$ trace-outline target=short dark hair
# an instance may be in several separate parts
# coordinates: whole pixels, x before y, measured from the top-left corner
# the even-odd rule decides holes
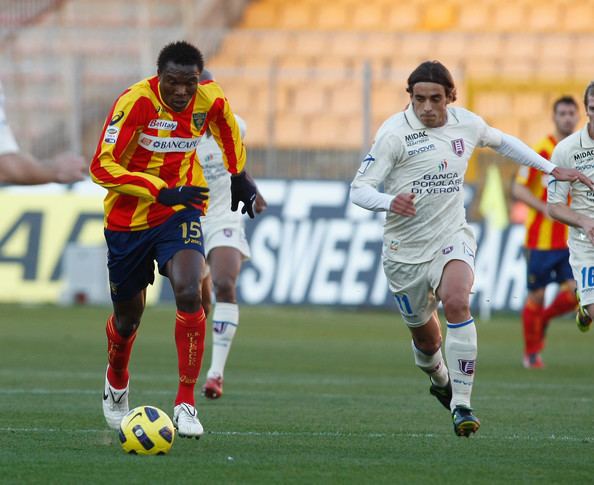
[[[203,55],[196,47],[189,43],[184,41],[178,41],[168,44],[160,51],[157,62],[157,68],[159,73],[163,71],[168,62],[172,62],[178,64],[186,66],[192,65],[196,65],[201,73],[205,65],[204,64]]]
[[[426,61],[422,63],[412,72],[408,78],[406,91],[411,95],[415,84],[421,82],[428,82],[440,84],[444,87],[447,96],[453,95],[452,101],[455,101],[456,97],[455,92],[455,86],[453,78],[449,70],[440,62],[436,60],[431,61]]]
[[[565,95],[559,98],[554,102],[553,107],[553,113],[555,114],[559,105],[564,104],[568,105],[572,105],[576,108],[578,108],[578,106],[577,102],[573,96]]]
[[[588,97],[593,96],[594,96],[594,81],[591,81],[587,87],[584,94],[584,104],[587,111],[588,108]]]

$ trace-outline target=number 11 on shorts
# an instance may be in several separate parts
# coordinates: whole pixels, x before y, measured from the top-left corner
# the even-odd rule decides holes
[[[409,299],[407,294],[394,294],[394,296],[395,300],[399,307],[400,311],[403,315],[413,315],[412,307],[411,307]]]

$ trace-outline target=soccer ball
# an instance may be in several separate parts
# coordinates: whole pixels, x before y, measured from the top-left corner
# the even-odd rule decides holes
[[[168,415],[160,409],[152,406],[139,406],[129,411],[124,417],[121,422],[119,430],[119,437],[123,450],[128,453],[146,455],[156,455],[168,453],[172,446],[174,439],[174,427],[172,422]]]

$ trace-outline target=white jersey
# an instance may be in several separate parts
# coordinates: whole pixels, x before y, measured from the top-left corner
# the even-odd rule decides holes
[[[223,158],[221,150],[213,136],[205,135],[201,139],[196,149],[197,154],[210,190],[209,195],[209,205],[207,215],[204,219],[219,220],[222,218],[229,220],[230,217],[240,218],[240,212],[231,212],[231,194],[230,189],[231,183],[230,176],[224,165]],[[246,128],[246,124],[239,116],[235,115],[239,126],[242,138],[245,138]]]
[[[554,149],[551,160],[555,165],[568,168],[575,168],[594,181],[594,140],[589,136],[587,124],[583,129],[563,139]],[[549,183],[548,190],[548,203],[554,204],[556,203],[567,204],[567,196],[571,195],[570,208],[578,214],[583,214],[592,218],[594,214],[594,192],[588,188],[585,184],[559,181],[554,180]],[[577,253],[587,250],[592,251],[592,245],[582,229],[570,226],[568,244],[571,251]]]
[[[369,153],[363,162],[352,184],[353,188],[366,185],[374,188],[383,183],[385,194],[390,194],[385,200],[390,200],[399,193],[415,193],[416,217],[405,217],[388,211],[384,229],[383,258],[406,263],[420,263],[431,260],[449,238],[467,225],[464,204],[463,182],[469,159],[477,146],[499,146],[502,142],[501,132],[488,126],[482,118],[464,108],[450,107],[446,124],[438,128],[426,128],[415,114],[411,104],[406,111],[394,115],[381,126]],[[388,210],[388,203],[378,210]]]
[[[4,103],[5,99],[1,83],[0,86],[0,155],[8,153],[15,153],[19,151],[19,148],[17,144],[13,134],[7,122],[4,109]]]

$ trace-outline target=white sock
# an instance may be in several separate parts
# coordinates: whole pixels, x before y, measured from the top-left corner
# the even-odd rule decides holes
[[[452,387],[452,394],[451,407],[452,411],[456,406],[464,406],[470,408],[470,400],[474,378],[475,366],[477,355],[477,339],[476,328],[472,316],[469,320],[459,323],[447,323],[448,328],[445,346],[445,351]]]
[[[213,315],[213,342],[211,366],[207,374],[207,378],[216,377],[223,377],[226,362],[239,321],[239,310],[237,304],[227,303],[216,303]]]
[[[432,382],[438,386],[443,387],[447,385],[449,377],[447,367],[442,356],[441,348],[431,356],[419,350],[415,345],[413,340],[412,343],[412,347],[416,365],[423,371],[430,376]]]

